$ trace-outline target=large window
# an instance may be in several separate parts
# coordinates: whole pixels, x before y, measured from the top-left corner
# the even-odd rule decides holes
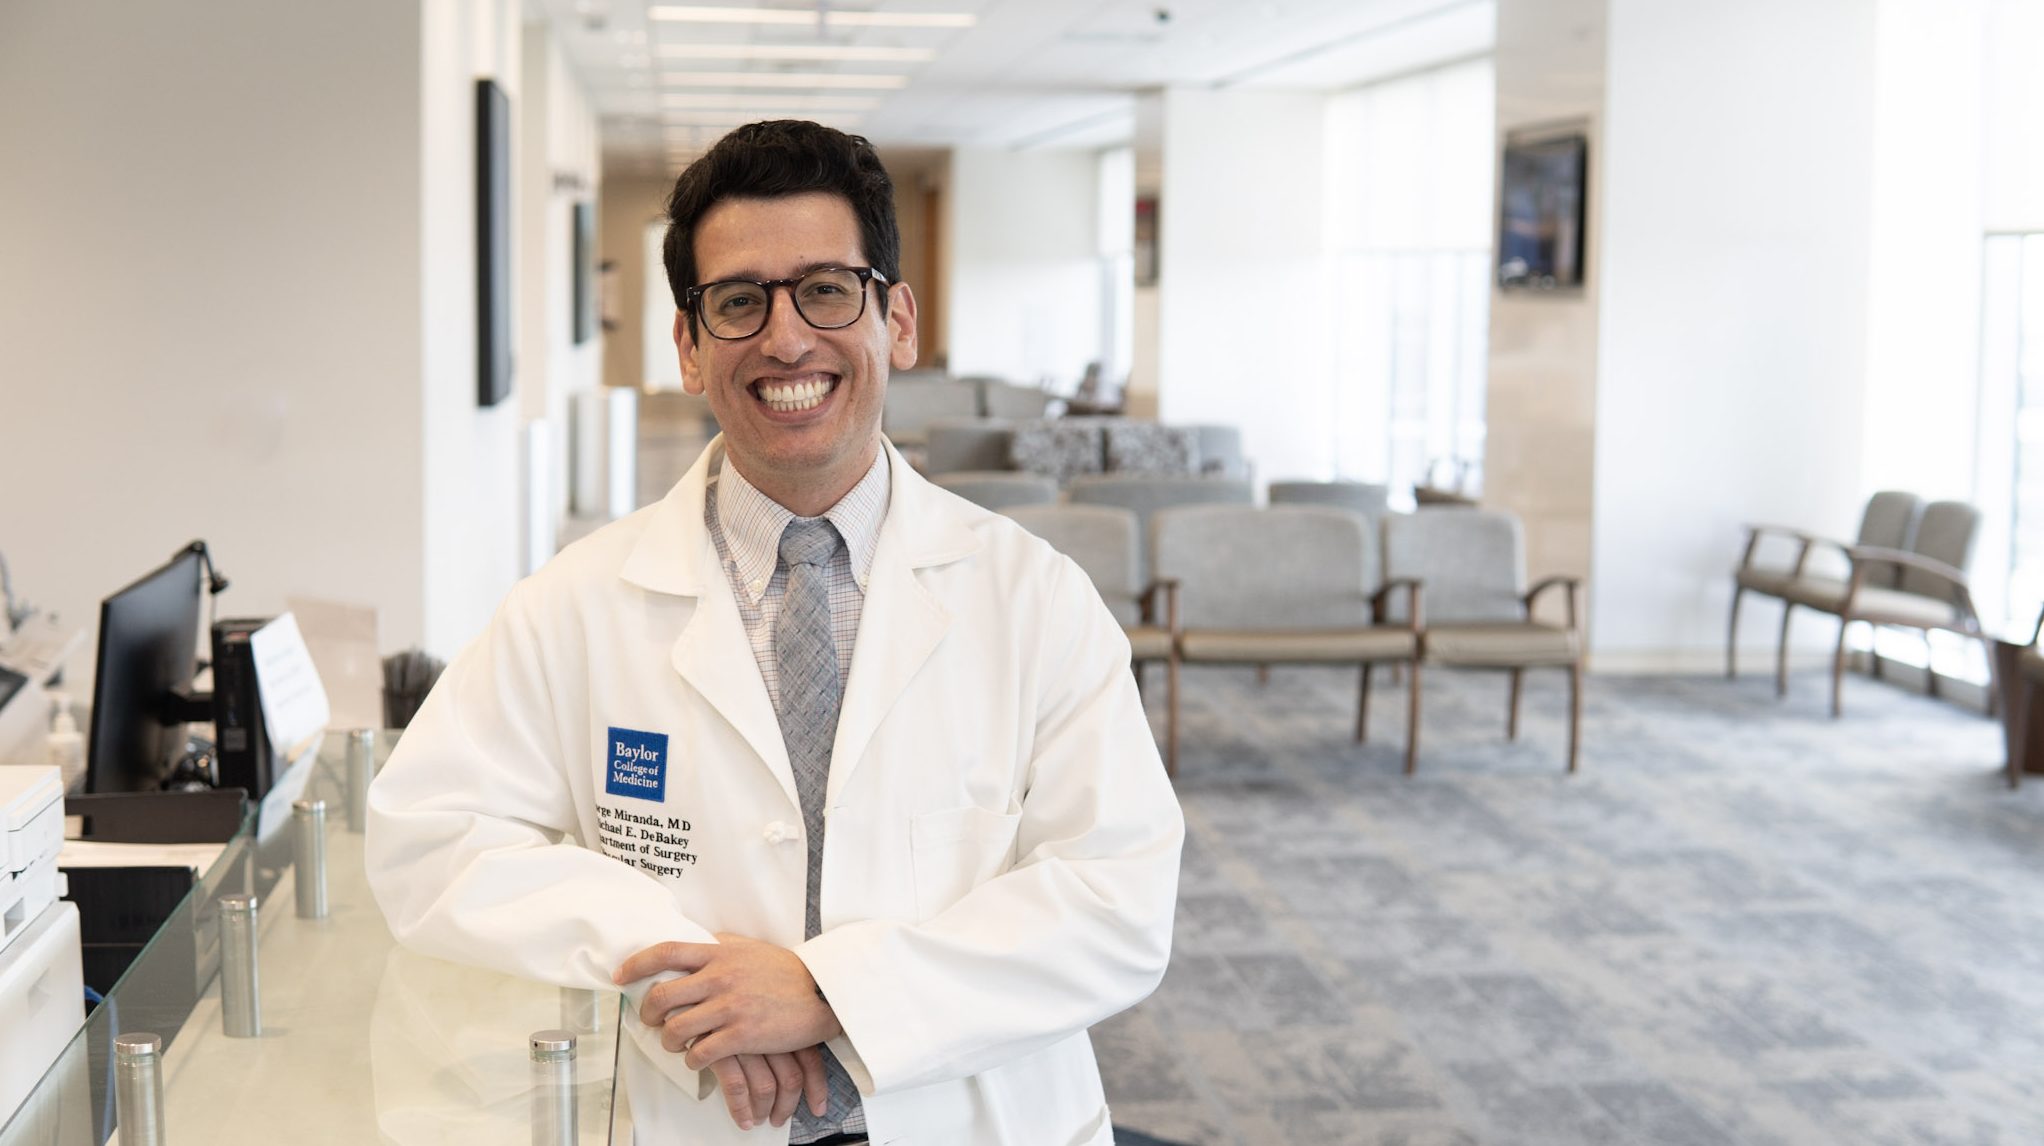
[[[1336,386],[1332,425],[1337,476],[1391,484],[1395,501],[1409,503],[1411,486],[1429,480],[1480,489],[1484,438],[1484,405],[1491,254],[1494,132],[1493,68],[1487,58],[1367,86],[1335,98],[1329,112],[1328,230],[1333,250],[1329,290],[1334,313]]]
[[[1983,429],[1999,422],[2005,429],[2002,443],[1982,442],[1988,455],[2009,449],[2010,493],[2005,509],[2008,538],[2006,598],[2000,611],[2008,621],[2028,622],[2044,603],[2044,232],[1989,235],[1984,250],[1982,390],[1983,406],[2011,409],[2014,417],[2004,421],[1983,416]],[[1984,508],[1995,511],[1992,497]]]

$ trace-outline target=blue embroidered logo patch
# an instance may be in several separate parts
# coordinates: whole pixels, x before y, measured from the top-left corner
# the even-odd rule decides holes
[[[606,793],[663,803],[668,741],[668,735],[613,727],[608,728],[608,760]]]

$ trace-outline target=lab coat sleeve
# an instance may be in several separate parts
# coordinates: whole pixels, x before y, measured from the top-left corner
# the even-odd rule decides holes
[[[862,1091],[875,1094],[971,1076],[1055,1044],[1140,1001],[1161,981],[1168,957],[1184,828],[1182,815],[1161,762],[1129,668],[1129,643],[1075,565],[1061,561],[1033,674],[1038,694],[1036,727],[1021,806],[1015,865],[921,924],[871,919],[832,929],[796,947],[846,1032],[832,1043]]]
[[[371,888],[398,942],[420,953],[566,987],[615,990],[612,973],[631,954],[662,941],[714,942],[708,931],[684,915],[656,879],[576,842],[579,809],[568,772],[577,754],[566,750],[529,581],[515,589],[484,634],[449,665],[369,790],[365,863]],[[693,1094],[702,1081],[632,1016],[627,1024],[660,1068]],[[656,980],[644,980],[627,993],[633,1007]]]

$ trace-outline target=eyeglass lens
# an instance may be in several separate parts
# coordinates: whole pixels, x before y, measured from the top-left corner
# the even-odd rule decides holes
[[[797,310],[810,325],[823,329],[843,328],[859,320],[866,300],[861,276],[855,271],[833,268],[816,270],[798,280],[790,291]],[[703,317],[714,335],[724,338],[745,338],[759,331],[764,324],[770,306],[770,287],[754,282],[732,281],[709,284],[702,293]]]

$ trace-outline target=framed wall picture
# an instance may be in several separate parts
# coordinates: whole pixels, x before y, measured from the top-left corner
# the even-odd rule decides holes
[[[1135,284],[1140,287],[1157,285],[1158,279],[1158,240],[1159,236],[1158,199],[1154,196],[1137,197],[1135,204],[1134,242],[1133,260]]]
[[[510,394],[513,374],[510,263],[510,105],[504,90],[490,79],[480,79],[476,82],[478,401],[482,407],[493,407]]]
[[[573,203],[571,214],[571,259],[572,291],[571,337],[574,344],[582,344],[593,336],[596,326],[595,252],[596,244],[594,203],[584,200]]]

